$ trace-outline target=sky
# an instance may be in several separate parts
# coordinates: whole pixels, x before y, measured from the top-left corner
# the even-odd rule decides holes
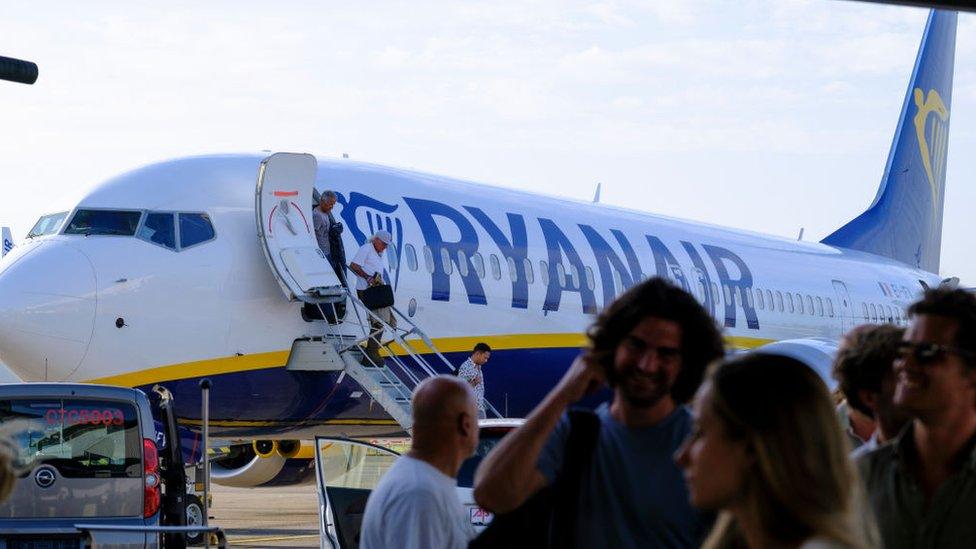
[[[218,152],[299,151],[393,165],[551,195],[589,200],[600,181],[603,203],[794,238],[803,227],[805,240],[819,240],[863,211],[876,194],[928,11],[858,2],[773,0],[658,2],[521,1],[515,2],[169,2],[164,6],[123,2],[17,2],[6,6],[0,22],[0,54],[38,62],[41,77],[33,87],[0,81],[0,219],[19,242],[41,214],[67,209],[86,187],[144,164],[174,157]],[[976,258],[969,247],[976,183],[976,14],[961,14],[958,27],[941,271],[976,286]]]

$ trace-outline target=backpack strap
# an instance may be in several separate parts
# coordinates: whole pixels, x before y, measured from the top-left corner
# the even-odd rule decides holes
[[[589,469],[600,432],[600,419],[593,411],[574,407],[568,411],[570,430],[564,450],[563,467],[557,476],[554,488],[555,496],[550,523],[550,548],[574,547],[575,530],[583,476]]]

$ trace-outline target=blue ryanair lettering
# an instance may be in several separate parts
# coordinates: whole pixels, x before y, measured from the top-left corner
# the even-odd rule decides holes
[[[484,211],[476,207],[466,206],[464,207],[487,232],[506,260],[514,263],[515,275],[512,279],[512,308],[526,309],[528,305],[528,282],[525,271],[528,254],[528,243],[526,226],[523,215],[507,213],[511,236],[507,237],[503,231],[492,221]]]
[[[585,267],[571,242],[552,220],[544,218],[538,218],[545,239],[548,252],[548,275],[549,281],[543,310],[548,311],[558,311],[563,291],[579,293],[581,301],[583,312],[587,314],[595,314],[597,309],[593,292],[582,280]],[[557,265],[562,264],[563,254],[579,276],[570,281],[570,277],[558,275]]]
[[[731,299],[726,299],[725,312],[725,327],[736,327],[736,301],[739,301],[745,313],[748,329],[759,330],[758,318],[755,309],[749,302],[746,295],[753,285],[752,275],[744,261],[736,254],[725,248],[706,244],[702,246],[712,260],[719,277],[721,285],[729,290]],[[731,279],[725,262],[731,262],[738,270],[738,279]],[[737,294],[740,299],[735,299]]]
[[[626,268],[620,257],[604,238],[593,228],[593,227],[583,224],[579,225],[593,252],[598,268],[601,280],[603,292],[603,306],[605,307],[611,303],[617,294],[621,293],[638,282],[643,278],[642,270],[636,254],[626,237],[620,230],[612,229],[611,231],[618,243],[627,261]],[[622,287],[616,288],[613,269],[619,274]]]
[[[442,250],[446,250],[448,258],[456,267],[462,279],[469,303],[486,305],[487,301],[480,281],[470,259],[478,249],[478,238],[474,227],[462,213],[442,203],[421,199],[404,197],[404,201],[414,214],[426,243],[433,255],[434,271],[431,276],[431,284],[432,288],[431,299],[435,301],[450,301],[450,276],[445,269]],[[461,236],[457,242],[445,242],[434,216],[442,218],[454,224]],[[462,259],[466,264],[464,269],[459,268]],[[458,252],[462,252],[463,258],[460,258]]]
[[[676,280],[684,290],[690,292],[689,286],[685,276],[679,264],[674,256],[665,245],[658,237],[650,235],[645,235],[647,241],[651,248],[654,259],[656,274],[660,277]]]
[[[698,251],[695,249],[692,243],[685,241],[681,241],[682,246],[691,260],[695,271],[692,274],[692,278],[697,280],[700,285],[703,292],[704,301],[703,306],[710,315],[715,316],[715,303],[714,296],[711,289],[712,284],[708,270]]]

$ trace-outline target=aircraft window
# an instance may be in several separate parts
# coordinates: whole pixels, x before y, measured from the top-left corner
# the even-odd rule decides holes
[[[568,287],[566,273],[565,269],[562,263],[558,262],[555,269],[556,270],[557,280],[560,285],[564,287]]]
[[[705,284],[703,280],[699,279],[697,285],[697,296],[699,300],[703,303],[705,303],[707,299],[706,294],[707,296],[707,291],[705,287]]]
[[[137,236],[141,239],[162,246],[171,250],[176,250],[175,223],[173,213],[147,213],[145,221],[140,228]]]
[[[500,280],[501,276],[501,271],[500,262],[496,254],[489,254],[489,260],[492,276],[496,280]]]
[[[387,258],[388,263],[388,267],[390,271],[395,271],[397,268],[397,253],[396,248],[393,244],[389,244],[385,254]]]
[[[453,265],[451,259],[450,254],[446,248],[441,248],[441,257],[442,267],[445,273],[449,275],[453,274]]]
[[[103,235],[134,236],[142,214],[138,211],[85,210],[78,210],[64,231],[64,234]]]
[[[812,299],[810,295],[806,295],[806,307],[808,314],[812,316],[816,313],[814,313],[814,308]]]
[[[41,216],[29,232],[27,238],[37,237],[56,233],[68,212],[60,212]]]
[[[862,315],[864,320],[867,321],[869,318],[869,313],[868,308],[866,303],[862,302]]]
[[[463,277],[467,277],[469,272],[468,266],[468,262],[466,254],[462,250],[458,250],[457,254],[458,270],[459,274]]]
[[[733,304],[733,300],[732,295],[730,290],[730,286],[724,285],[722,286],[724,297],[725,303],[728,304]]]
[[[424,246],[423,251],[424,259],[426,268],[429,273],[433,273],[434,269],[434,263],[431,248],[428,246]]]
[[[201,213],[179,213],[179,220],[180,244],[181,249],[187,248],[210,240],[215,238],[215,230],[208,215]]]
[[[793,313],[795,309],[794,310],[794,305],[793,298],[791,293],[787,292],[786,295],[786,299],[788,312]]]
[[[784,306],[783,301],[782,294],[780,291],[776,291],[776,308],[779,312],[783,312],[784,310]],[[786,295],[789,296],[789,294]]]
[[[762,310],[764,309],[764,297],[763,292],[761,289],[757,289],[756,292],[756,303],[759,309]]]
[[[572,286],[582,288],[583,286],[583,281],[578,268],[575,265],[571,265],[570,269],[570,273],[572,278],[571,284]]]
[[[891,307],[887,305],[886,304],[886,309],[888,316],[888,322],[893,324],[894,320],[894,315]]]
[[[750,288],[746,291],[744,291],[745,295],[745,301],[748,306],[748,307],[753,308],[754,306],[754,300],[752,288]]]
[[[514,259],[509,256],[506,261],[508,268],[511,281],[517,281],[518,275]],[[528,263],[527,259],[525,263]]]
[[[826,301],[827,309],[828,316],[832,318],[834,317],[834,311],[832,303],[832,299],[828,297]]]
[[[766,292],[766,299],[770,309],[771,310],[774,308],[773,303],[773,295],[771,291],[772,290],[767,289]]]
[[[547,262],[541,259],[539,263],[541,283],[545,286],[549,286],[549,274]]]
[[[595,280],[594,275],[592,269],[587,265],[584,270],[585,271],[586,283],[587,288],[592,292],[595,288]]]
[[[817,315],[822,317],[824,314],[823,302],[821,297],[817,295],[816,300],[816,305]]]
[[[718,303],[720,300],[717,284],[713,282],[711,285],[712,301]]]
[[[872,303],[870,306],[871,316],[871,320],[873,321],[877,321],[878,319],[877,310],[876,305]]]
[[[527,257],[524,261],[524,268],[526,280],[528,284],[534,284],[534,274],[533,265]]]
[[[803,299],[801,295],[799,294],[795,294],[795,303],[797,308],[797,312],[800,314],[804,314],[804,308]]]
[[[478,274],[478,277],[484,279],[485,277],[485,269],[483,257],[479,252],[475,252],[472,256],[472,258],[476,273]]]
[[[418,262],[415,248],[412,244],[407,244],[404,249],[407,259],[407,265],[410,271],[415,271],[418,269]]]

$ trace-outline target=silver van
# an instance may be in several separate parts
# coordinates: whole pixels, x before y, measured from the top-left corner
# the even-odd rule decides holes
[[[0,383],[0,436],[12,445],[18,477],[10,497],[0,504],[0,549],[112,547],[127,548],[157,548],[160,544],[158,534],[80,529],[74,525],[83,524],[104,527],[129,526],[158,526],[160,518],[161,488],[155,429],[148,399],[142,391],[119,387],[66,383]]]

